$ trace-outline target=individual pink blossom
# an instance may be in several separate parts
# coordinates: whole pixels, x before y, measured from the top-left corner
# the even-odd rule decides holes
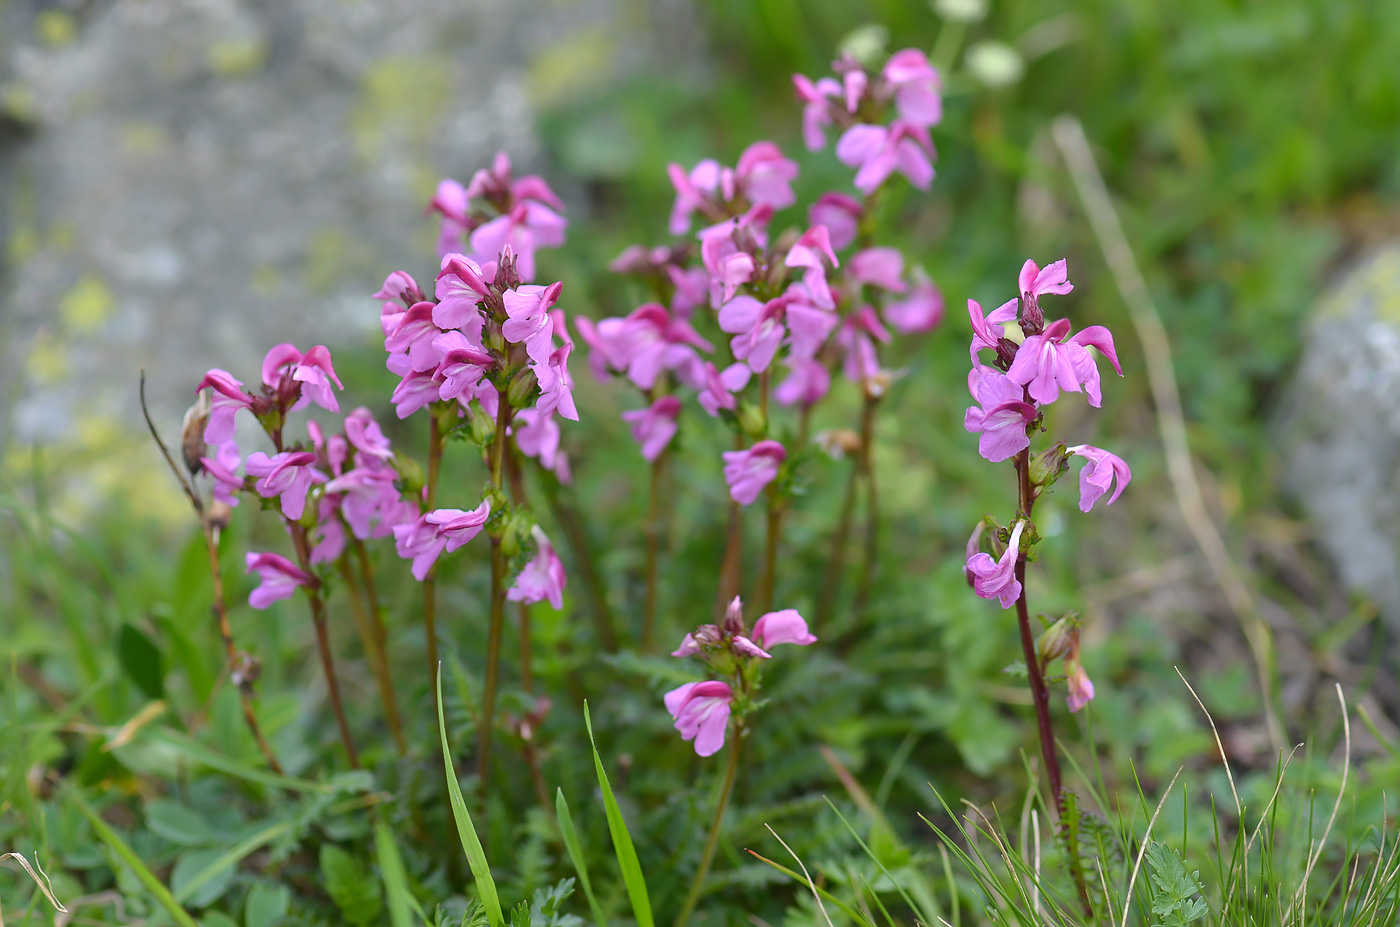
[[[942,102],[939,92],[941,83],[937,70],[930,64],[926,55],[920,50],[911,48],[899,51],[890,57],[881,74],[887,85],[892,88],[900,119],[908,123],[928,128],[937,124],[942,118]]]
[[[546,362],[552,349],[553,328],[550,320],[549,311],[557,301],[562,291],[562,282],[556,282],[547,286],[525,284],[504,292],[502,298],[508,318],[502,327],[502,333],[509,342],[525,344],[528,356],[537,363]]]
[[[1066,679],[1068,688],[1067,703],[1071,712],[1078,712],[1093,699],[1095,694],[1094,686],[1079,660],[1066,660]]]
[[[808,216],[810,224],[827,226],[831,247],[838,251],[842,250],[856,240],[862,209],[860,202],[846,194],[835,192],[829,192],[821,195],[809,209]]]
[[[848,380],[859,383],[881,372],[875,342],[888,343],[890,339],[889,333],[883,326],[873,308],[866,305],[847,316],[836,335],[836,343],[844,352],[843,371]]]
[[[828,263],[833,269],[840,266],[831,246],[828,229],[822,225],[815,225],[804,232],[788,251],[784,261],[785,266],[804,269],[803,282],[815,305],[821,308],[831,309],[835,307],[835,302],[826,278],[826,267]]]
[[[204,439],[207,444],[222,444],[233,439],[236,433],[236,415],[238,411],[251,408],[253,398],[244,391],[242,383],[227,372],[218,368],[209,370],[196,388],[197,392],[209,387],[213,391],[209,417],[205,427]]]
[[[449,253],[443,257],[441,268],[435,283],[435,295],[439,301],[432,311],[432,321],[440,329],[461,329],[473,342],[480,343],[484,321],[477,303],[490,295],[490,288],[482,267],[470,258],[458,253]]]
[[[840,318],[834,310],[820,307],[810,298],[805,284],[799,281],[790,285],[780,299],[784,306],[784,316],[789,333],[790,354],[794,357],[808,359],[815,357],[830,335],[840,322]]]
[[[531,369],[535,372],[541,392],[536,407],[543,414],[550,414],[557,411],[560,416],[571,421],[578,421],[578,413],[572,393],[573,381],[566,366],[574,344],[570,341],[553,350],[545,363],[531,363]]]
[[[332,563],[339,559],[344,552],[347,544],[347,538],[344,524],[339,517],[339,500],[332,495],[323,495],[318,504],[317,522],[312,534],[314,543],[309,555],[309,562],[314,565]]]
[[[1068,320],[1060,319],[1052,323],[1040,334],[1025,338],[1006,374],[1012,382],[1026,387],[1030,397],[1043,404],[1056,401],[1061,390],[1072,392],[1084,391],[1091,405],[1096,408],[1101,405],[1100,377],[1096,362],[1086,347],[1093,346],[1107,357],[1118,374],[1122,375],[1111,335],[1103,326],[1091,326],[1066,339],[1071,327]]]
[[[264,498],[280,497],[281,512],[291,521],[298,521],[304,513],[308,492],[313,484],[326,482],[326,476],[312,466],[316,459],[316,454],[308,452],[281,452],[270,458],[263,452],[255,452],[249,455],[245,463],[246,472],[257,479],[255,489]]]
[[[415,304],[400,316],[397,326],[384,342],[385,350],[391,354],[407,353],[410,369],[419,372],[432,372],[441,361],[441,354],[433,345],[434,339],[442,332],[433,320],[435,308],[433,303],[424,301]]]
[[[666,693],[664,697],[665,706],[675,720],[674,726],[686,741],[693,741],[696,754],[705,758],[723,749],[734,693],[727,683],[720,681],[704,681],[685,684]]]
[[[888,127],[868,124],[855,124],[843,133],[836,146],[837,159],[849,167],[858,168],[853,182],[858,190],[869,196],[892,174],[897,171],[905,176],[917,189],[928,190],[934,176],[931,160],[935,153],[927,128],[900,121]]]
[[[529,281],[535,278],[535,254],[537,249],[559,247],[564,244],[567,220],[548,206],[534,201],[519,201],[506,212],[476,228],[470,235],[471,255],[480,263],[494,261],[509,247],[514,252],[517,272],[522,280]]]
[[[825,128],[833,123],[829,100],[841,98],[843,86],[832,77],[823,77],[814,82],[800,74],[793,74],[792,79],[797,99],[803,103],[803,133],[804,141],[809,150],[816,151],[825,146]]]
[[[513,168],[508,153],[498,150],[490,168],[477,169],[464,192],[470,198],[483,197],[498,205],[524,200],[534,200],[561,211],[565,206],[542,178],[536,175],[528,175],[513,180]]]
[[[760,646],[767,649],[779,644],[792,644],[806,646],[816,642],[817,638],[810,633],[807,623],[795,609],[786,609],[767,613],[759,618],[753,626],[751,637]]]
[[[978,353],[984,349],[997,349],[1001,339],[1005,337],[1004,325],[1016,319],[1018,304],[1016,299],[1009,300],[990,313],[985,315],[978,301],[968,299],[968,309],[973,335],[969,350],[974,365],[978,364]]]
[[[440,396],[440,384],[430,373],[414,371],[409,371],[392,392],[391,399],[398,418],[402,419],[438,400]]]
[[[905,293],[908,288],[903,279],[904,256],[899,249],[891,247],[871,247],[859,251],[852,256],[849,267],[851,278],[858,282],[879,287],[893,293]]]
[[[702,215],[712,210],[711,198],[719,189],[723,170],[717,161],[705,158],[687,173],[680,165],[674,163],[668,164],[668,175],[676,192],[676,196],[671,213],[668,228],[672,235],[682,235],[689,231],[692,213],[701,211]],[[731,188],[725,199],[733,196],[732,181]]]
[[[997,462],[1011,458],[1029,446],[1030,441],[1025,429],[1039,414],[1034,406],[1024,401],[1024,391],[1001,373],[990,368],[977,366],[969,374],[969,390],[980,405],[967,408],[963,427],[970,433],[980,433],[979,452],[988,461]]]
[[[642,455],[649,462],[655,461],[664,451],[678,430],[678,417],[681,410],[681,401],[674,396],[667,395],[659,398],[646,409],[626,411],[622,415],[623,420],[630,424],[632,437],[641,445]]]
[[[474,344],[461,331],[451,330],[437,335],[433,342],[433,349],[440,354],[441,359],[433,375],[435,380],[440,381],[439,397],[443,402],[468,396],[494,362],[493,354]]]
[[[213,479],[213,498],[231,507],[236,507],[239,503],[236,493],[244,487],[244,480],[235,473],[242,462],[236,442],[231,439],[218,444],[213,458],[201,456],[200,461],[203,468]]]
[[[998,598],[1003,608],[1010,608],[1021,595],[1021,584],[1015,575],[1020,540],[1026,521],[1018,520],[1013,529],[1007,546],[1000,560],[993,560],[990,554],[980,551],[969,557],[966,563],[966,570],[973,578],[974,590],[979,597],[989,599]]]
[[[708,353],[714,347],[696,332],[689,322],[682,319],[673,319],[664,306],[657,303],[647,303],[630,313],[616,330],[608,350],[616,367],[625,371],[629,380],[642,390],[652,390],[664,370],[683,368],[694,358],[698,363],[697,349]]]
[[[731,365],[721,372],[716,369],[713,363],[706,362],[704,385],[697,397],[699,403],[706,412],[713,417],[718,417],[721,409],[734,410],[738,407],[733,393],[743,389],[750,380],[752,372],[748,365],[740,362]]]
[[[423,517],[428,524],[436,526],[438,534],[445,542],[446,552],[451,553],[468,543],[480,532],[488,519],[491,511],[490,499],[485,499],[479,506],[472,510],[448,509],[444,508],[427,512]]]
[[[734,297],[719,310],[718,319],[720,329],[735,336],[731,339],[731,349],[736,359],[743,360],[756,372],[761,373],[770,365],[786,333],[784,322],[787,300],[781,297],[765,303],[745,294]]]
[[[537,525],[531,530],[537,546],[536,555],[524,566],[507,593],[507,600],[528,603],[535,603],[547,599],[555,610],[561,610],[563,605],[563,593],[568,582],[562,562],[551,543]]]
[[[542,414],[535,408],[526,408],[516,412],[511,425],[512,434],[521,453],[528,457],[537,458],[543,467],[551,471],[555,469],[561,438],[560,428],[552,415]]]
[[[346,439],[361,458],[383,461],[392,460],[393,454],[389,440],[383,433],[371,411],[365,407],[358,407],[346,416],[344,426]],[[363,464],[365,460],[357,458]]]
[[[447,541],[440,533],[437,525],[427,521],[427,515],[423,515],[413,522],[396,525],[392,528],[395,541],[396,552],[400,558],[412,560],[411,573],[420,582],[424,580],[446,547]]]
[[[944,315],[944,299],[936,285],[915,268],[916,281],[909,295],[903,299],[887,303],[882,310],[884,318],[888,324],[903,334],[915,334],[930,331],[938,326]]]
[[[1080,508],[1084,513],[1090,512],[1094,505],[1116,481],[1116,488],[1105,504],[1110,505],[1116,501],[1131,480],[1131,471],[1127,463],[1117,456],[1105,450],[1086,444],[1066,448],[1068,453],[1082,457],[1085,462],[1080,474]]]
[[[412,523],[419,513],[413,503],[403,498],[395,485],[398,478],[397,473],[390,467],[376,467],[359,466],[346,471],[326,484],[325,493],[340,496],[340,513],[356,538],[363,539],[391,536],[394,525]]]
[[[709,285],[712,305],[716,307],[732,298],[735,288],[751,279],[757,268],[755,256],[768,246],[767,228],[773,214],[773,208],[767,204],[757,204],[741,215],[702,229],[698,234],[701,244],[701,262],[711,278]]]
[[[328,348],[318,344],[303,354],[292,345],[284,343],[271,348],[263,360],[262,377],[264,384],[273,389],[279,389],[283,376],[289,376],[292,381],[301,384],[299,398],[291,407],[293,411],[302,409],[312,402],[332,412],[340,411],[331,383],[343,390],[343,385],[334,371]]]
[[[778,145],[770,141],[756,141],[748,146],[740,155],[735,168],[737,193],[753,205],[766,205],[775,210],[786,208],[795,202],[796,198],[791,188],[791,182],[798,176],[799,168],[797,162],[785,157]]]
[[[1021,319],[1023,328],[1032,334],[1038,333],[1044,326],[1044,316],[1038,305],[1038,297],[1045,294],[1066,295],[1074,289],[1067,277],[1067,261],[1062,259],[1040,269],[1033,260],[1026,260],[1018,276],[1018,286],[1022,301]]]
[[[382,288],[371,297],[382,300],[396,307],[393,311],[402,311],[414,303],[423,301],[424,297],[420,288],[412,276],[403,270],[395,270],[386,278]]]
[[[673,254],[671,247],[663,246],[649,247],[639,244],[634,244],[626,248],[608,264],[608,269],[614,273],[643,275],[660,272],[671,262]]]
[[[686,268],[669,263],[664,269],[674,288],[670,308],[675,318],[688,319],[695,309],[705,304],[708,300],[710,284],[710,276],[703,266]]]
[[[831,375],[825,364],[814,358],[790,357],[785,362],[790,374],[775,388],[773,395],[775,400],[785,406],[801,405],[810,409],[830,392]]]
[[[254,609],[263,610],[275,602],[291,597],[298,587],[315,585],[314,578],[284,557],[270,552],[259,553],[249,552],[245,554],[245,572],[258,574],[260,585],[249,595],[249,603]]]
[[[786,456],[786,452],[782,444],[773,440],[763,440],[748,449],[723,453],[724,466],[723,471],[732,499],[742,505],[748,505],[754,502],[760,493],[777,477],[780,467]]]
[[[439,254],[444,255],[460,250],[462,237],[473,225],[469,212],[469,196],[467,190],[457,180],[445,179],[439,182],[436,192],[427,209],[428,212],[438,212],[441,218],[438,242]]]

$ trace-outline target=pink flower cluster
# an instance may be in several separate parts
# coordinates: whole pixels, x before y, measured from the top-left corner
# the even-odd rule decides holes
[[[693,741],[697,756],[708,757],[722,749],[735,702],[741,695],[753,698],[754,675],[743,672],[752,661],[772,659],[768,649],[781,644],[809,645],[817,641],[800,614],[794,608],[770,612],[759,618],[750,632],[744,625],[741,601],[737,596],[730,604],[720,625],[706,624],[687,634],[672,657],[698,656],[719,672],[733,676],[735,684],[717,680],[687,683],[666,693],[663,701],[684,741]]]

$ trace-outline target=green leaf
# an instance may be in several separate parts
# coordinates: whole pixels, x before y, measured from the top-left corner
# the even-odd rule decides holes
[[[447,737],[443,708],[441,669],[439,669],[436,688],[438,723],[443,760],[451,807],[461,843],[468,860],[482,904],[486,911],[491,927],[503,927],[504,919],[495,883],[490,868],[461,792],[451,760],[451,750]]]
[[[277,927],[286,915],[290,904],[290,891],[287,886],[271,882],[259,881],[250,889],[245,906],[244,923],[245,927]]]
[[[383,906],[380,884],[377,880],[371,879],[355,859],[350,854],[333,844],[322,844],[319,858],[323,887],[347,920],[353,925],[367,925],[375,922]]]
[[[234,862],[224,859],[223,851],[213,848],[202,848],[189,851],[178,858],[171,874],[171,889],[173,894],[196,908],[207,907],[223,895],[230,885],[234,870]]]
[[[89,822],[97,835],[119,859],[127,865],[138,880],[156,899],[158,903],[180,927],[199,927],[194,920],[136,854],[106,823],[85,800],[76,788],[65,781],[62,787],[65,796],[82,814]]]
[[[607,927],[607,923],[600,906],[594,894],[588,874],[586,862],[562,787],[556,790],[556,815],[563,841],[590,907],[596,927]]]
[[[608,825],[620,869],[638,927],[653,927],[654,923],[648,892],[633,842],[613,792],[596,746],[588,705],[585,700],[584,707],[585,721],[592,749],[596,773],[603,796]]]
[[[220,836],[210,824],[195,810],[187,806],[168,799],[161,799],[149,803],[145,810],[147,826],[154,833],[172,843],[183,846],[207,846],[219,842]]]
[[[118,651],[119,663],[126,674],[149,699],[156,700],[164,697],[163,677],[164,673],[161,653],[148,636],[131,624],[123,624],[118,635]]]
[[[410,911],[417,906],[408,885],[408,880],[398,848],[389,827],[380,819],[374,827],[376,850],[381,874],[387,895],[391,927],[411,927]]]

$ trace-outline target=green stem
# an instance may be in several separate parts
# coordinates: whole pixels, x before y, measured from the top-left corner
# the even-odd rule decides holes
[[[734,786],[741,751],[743,730],[742,722],[737,722],[733,734],[733,742],[711,826],[702,855],[701,861],[683,907],[675,922],[674,927],[685,927],[698,902],[717,848],[723,817]]]
[[[343,555],[338,561],[338,569],[345,585],[365,654],[377,683],[385,709],[385,719],[400,755],[406,753],[406,744],[397,713],[393,688],[389,677],[384,653],[379,647],[369,608],[365,604],[363,592],[348,559]]]
[[[768,501],[767,512],[765,559],[757,590],[756,598],[758,607],[757,614],[762,615],[771,610],[775,587],[777,563],[783,523],[783,506],[778,494],[776,484],[770,484],[767,490]]]
[[[742,507],[730,497],[727,511],[727,539],[720,571],[720,582],[715,609],[716,620],[723,616],[729,603],[739,592],[742,581]],[[736,433],[734,446],[734,450],[743,450],[745,445],[743,433]]]
[[[354,537],[352,541],[358,564],[360,578],[369,615],[374,643],[384,670],[385,684],[383,691],[386,714],[391,730],[397,732],[395,736],[402,754],[406,748],[403,736],[403,727],[392,678],[392,667],[388,655],[387,630],[379,605],[373,567],[364,544],[360,539]]]
[[[592,553],[592,543],[585,525],[574,506],[561,495],[559,481],[552,473],[542,470],[540,481],[551,509],[578,566],[591,601],[593,618],[599,643],[604,651],[611,653],[617,650],[617,637],[606,591]]]
[[[433,565],[422,584],[425,638],[429,679],[435,679],[438,671],[439,659],[436,632],[436,565]],[[424,511],[434,510],[443,448],[443,441],[435,411],[430,408],[430,442]]]
[[[329,639],[325,605],[321,595],[320,584],[316,583],[305,588],[311,611],[319,655],[327,685],[328,695],[350,766],[354,769],[361,768],[358,754],[345,713],[334,665]],[[310,562],[310,548],[305,529],[296,522],[287,521],[301,569],[309,575],[314,576],[313,566]]]
[[[478,777],[483,809],[488,788],[496,695],[499,679],[499,668],[506,596],[505,580],[506,562],[500,537],[492,535],[490,556],[491,578],[490,620],[488,633],[487,662],[479,737],[478,760]],[[492,485],[499,496],[502,490],[508,426],[512,412],[503,392],[499,397],[495,434],[490,456]]]
[[[874,427],[875,411],[878,405],[878,398],[872,398],[867,394],[862,413],[860,437],[860,449],[857,468],[866,485],[866,526],[863,557],[852,610],[857,627],[861,622],[878,563],[878,545],[879,511],[877,484],[873,465]]]
[[[650,464],[648,510],[644,531],[646,544],[644,573],[645,595],[640,644],[641,653],[648,654],[653,650],[657,601],[657,579],[660,550],[661,521],[660,504],[662,473],[667,456],[665,450]]]

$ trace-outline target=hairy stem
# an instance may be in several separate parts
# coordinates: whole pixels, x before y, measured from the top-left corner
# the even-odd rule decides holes
[[[561,494],[558,480],[551,472],[541,472],[540,484],[544,487],[546,499],[564,535],[574,559],[578,566],[591,601],[593,618],[600,645],[605,652],[616,652],[618,644],[606,591],[592,553],[592,544],[586,527],[577,511]]]
[[[338,561],[338,568],[349,597],[357,629],[372,673],[375,677],[385,709],[386,722],[389,727],[400,756],[406,752],[406,744],[396,711],[390,709],[394,704],[393,688],[389,676],[384,652],[380,647],[361,589],[349,560],[343,555]]]
[[[403,727],[393,683],[392,670],[388,655],[387,630],[380,608],[377,593],[374,570],[364,543],[359,538],[352,538],[351,542],[355,552],[365,601],[369,616],[373,639],[383,667],[385,682],[381,692],[385,702],[386,717],[402,754],[405,750]]]
[[[857,624],[861,621],[878,565],[878,547],[879,513],[878,490],[873,464],[874,430],[875,412],[879,401],[878,397],[873,398],[867,394],[862,411],[860,438],[860,450],[857,465],[857,469],[865,483],[866,491],[866,527],[862,561],[852,610]]]
[[[345,713],[334,665],[329,639],[325,606],[319,584],[305,587],[309,603],[316,635],[318,652],[327,684],[329,698],[348,760],[353,769],[362,768]],[[310,575],[314,575],[310,557],[310,548],[305,529],[296,522],[287,521],[301,569]]]
[[[725,772],[713,819],[699,866],[682,909],[675,922],[674,927],[685,927],[697,904],[716,851],[724,814],[734,786],[741,751],[743,730],[742,722],[737,722],[733,734],[733,739]]]
[[[499,668],[506,596],[505,580],[506,560],[500,537],[493,535],[491,539],[490,561],[491,567],[491,593],[487,653],[487,663],[480,725],[478,731],[478,776],[483,808],[488,788],[496,695],[499,679]],[[506,432],[511,416],[510,406],[505,395],[501,395],[498,401],[496,427],[490,455],[492,485],[499,494],[502,488],[507,438]]]
[[[640,644],[641,653],[651,653],[654,644],[658,570],[662,526],[660,508],[662,476],[667,456],[665,450],[650,464],[648,503],[648,511],[644,529],[646,546],[644,573],[645,593]]]

